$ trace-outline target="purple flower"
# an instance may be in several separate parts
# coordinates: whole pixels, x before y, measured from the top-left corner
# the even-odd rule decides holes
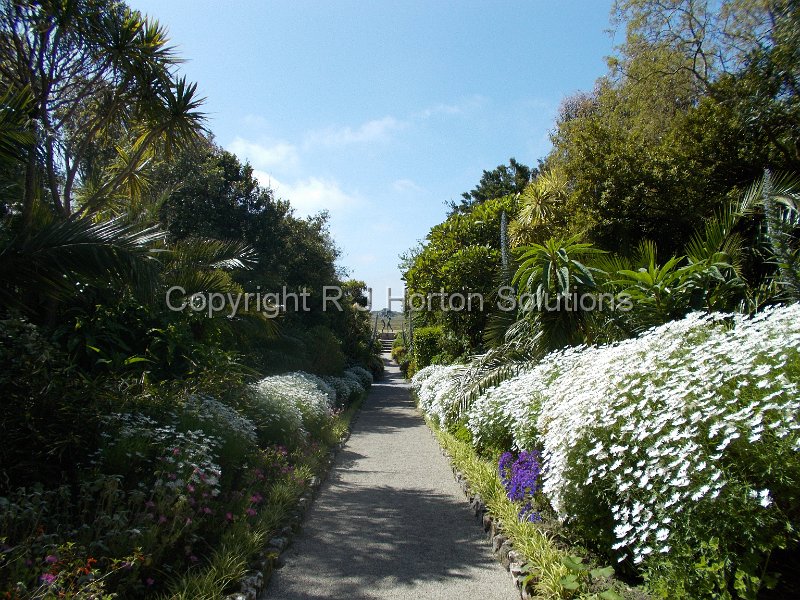
[[[149,587],[153,585],[154,585],[155,581],[153,578],[148,577],[145,581],[146,585]]]
[[[49,555],[44,558],[46,563],[51,564],[58,562],[58,557],[55,555]]]
[[[55,581],[57,578],[57,576],[49,573],[44,573],[46,574],[41,575],[40,580],[47,585],[52,585]]]
[[[522,451],[515,460],[513,453],[506,452],[502,455],[498,464],[498,473],[510,501],[525,502],[518,515],[519,519],[534,522],[541,522],[541,517],[533,508],[532,501],[538,489],[538,479],[541,473],[541,468],[538,451]]]

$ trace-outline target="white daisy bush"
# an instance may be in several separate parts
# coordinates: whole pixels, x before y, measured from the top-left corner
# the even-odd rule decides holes
[[[354,379],[359,382],[359,383],[364,390],[368,390],[373,383],[373,377],[370,371],[362,367],[354,366],[345,370],[344,375],[346,377]]]
[[[104,443],[100,454],[102,463],[120,466],[117,471],[134,473],[151,465],[154,457],[161,467],[154,473],[155,480],[153,489],[165,488],[179,495],[188,484],[202,485],[211,496],[218,496],[221,471],[217,461],[221,439],[200,430],[179,431],[175,425],[160,423],[149,417],[138,413],[115,413],[105,418],[108,431],[104,436]]]
[[[326,383],[335,390],[338,405],[345,406],[355,401],[364,393],[364,389],[359,382],[352,377],[343,377],[327,376],[323,378]]]
[[[420,409],[428,415],[438,424],[443,426],[451,422],[458,409],[460,399],[458,394],[459,388],[459,377],[464,373],[464,367],[459,365],[444,366],[440,365],[431,365],[422,369],[415,374],[411,382],[412,388],[418,397]]]
[[[775,551],[796,546],[800,495],[800,388],[800,304],[769,309],[755,316],[694,314],[654,329],[634,339],[602,347],[577,347],[551,354],[533,368],[485,392],[468,410],[467,425],[477,446],[540,450],[544,462],[542,489],[560,518],[595,546],[617,559],[621,567],[645,573],[652,589],[664,597],[725,597],[733,589],[734,597],[751,598],[770,580],[768,558]],[[413,382],[423,410],[442,419],[442,405],[459,401],[449,397],[456,371],[438,367]]]
[[[202,394],[193,394],[187,401],[184,407],[184,413],[191,416],[202,424],[204,430],[209,431],[219,429],[227,436],[234,436],[251,443],[256,443],[256,429],[252,421],[241,415],[233,408],[208,395]]]
[[[336,400],[336,393],[334,389],[319,378],[301,371],[288,374],[269,376],[254,384],[254,410],[257,414],[256,421],[260,436],[271,442],[291,444],[293,439],[304,438],[310,433],[316,435],[331,417],[331,410]]]

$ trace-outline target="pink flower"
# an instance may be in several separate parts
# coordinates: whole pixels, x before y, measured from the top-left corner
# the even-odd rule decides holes
[[[151,501],[146,501],[145,504],[146,508],[153,508],[155,507],[155,503]]]
[[[176,456],[180,454],[180,449],[176,447],[172,451],[173,456]]]
[[[41,575],[40,580],[47,585],[52,585],[55,581],[57,577],[55,575],[48,573],[44,573],[46,574]]]
[[[44,558],[46,563],[51,564],[58,562],[58,557],[55,555],[49,555]]]
[[[152,586],[155,582],[156,581],[152,578],[148,577],[145,581],[145,582],[148,587]]]
[[[162,514],[159,518],[159,524],[163,524],[167,522],[167,517],[163,515]]]
[[[203,513],[208,514],[212,514],[212,509],[208,507],[204,507],[202,510]]]
[[[188,484],[187,487],[188,492],[192,493],[195,491],[195,487],[191,484]]]
[[[231,512],[227,512],[225,516],[226,520],[229,521],[233,521],[233,516]]]
[[[247,515],[252,517],[256,515],[257,513],[257,511],[251,508],[249,508],[245,511]]]

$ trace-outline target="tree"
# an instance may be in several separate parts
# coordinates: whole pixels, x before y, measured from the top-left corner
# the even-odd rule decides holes
[[[509,227],[511,244],[515,246],[541,243],[551,237],[567,237],[584,234],[588,228],[588,224],[580,220],[586,213],[573,204],[570,192],[570,182],[563,171],[556,168],[541,171],[522,193],[519,200],[520,207]]]
[[[40,2],[1,0],[0,25],[0,94],[30,91],[31,132],[34,137],[33,152],[27,153],[21,209],[24,227],[30,226],[41,184],[44,204],[62,219],[76,212],[87,214],[97,212],[145,169],[157,145],[165,154],[194,138],[203,125],[195,85],[173,75],[172,70],[177,61],[160,24],[114,0],[47,0]]]
[[[432,300],[431,309],[417,314],[417,320],[429,324],[443,324],[451,335],[472,351],[482,346],[482,340],[496,287],[496,274],[501,265],[500,240],[501,216],[503,212],[514,214],[519,200],[513,195],[488,200],[471,208],[468,212],[451,214],[445,222],[433,227],[421,247],[409,253],[405,260],[404,276],[408,294],[420,294],[426,298],[430,295],[445,293],[445,298],[437,296]],[[484,298],[483,307],[475,300],[470,310],[450,310],[449,297],[468,293],[478,294]],[[440,309],[443,300],[447,310]]]
[[[450,214],[465,213],[471,208],[488,200],[514,194],[520,193],[536,174],[537,170],[520,163],[513,156],[509,161],[509,165],[499,165],[491,171],[484,170],[478,185],[470,191],[462,193],[462,199],[459,205],[452,201],[449,203]]]

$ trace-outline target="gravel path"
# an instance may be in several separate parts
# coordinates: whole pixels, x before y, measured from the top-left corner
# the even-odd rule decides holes
[[[287,564],[275,573],[260,600],[334,599],[339,600],[511,600],[519,597],[508,573],[495,560],[481,528],[475,522],[440,448],[415,408],[398,368],[387,361],[387,376],[374,385],[362,409],[346,446],[340,451],[334,467],[308,514],[301,533],[284,556]]]

